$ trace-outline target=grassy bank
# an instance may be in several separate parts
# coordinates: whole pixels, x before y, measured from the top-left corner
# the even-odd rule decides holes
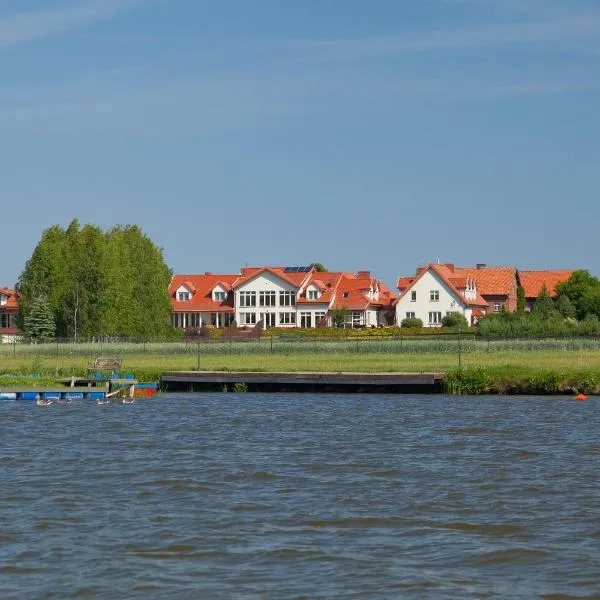
[[[357,344],[353,342],[329,342],[272,346],[267,341],[230,346],[223,344],[182,344],[112,345],[101,349],[98,345],[32,346],[0,347],[0,386],[34,384],[51,385],[56,377],[85,374],[90,363],[98,355],[123,357],[123,370],[135,374],[140,381],[156,381],[162,372],[170,370],[221,370],[252,371],[440,372],[449,373],[449,391],[456,393],[561,393],[582,392],[590,394],[600,393],[600,350],[584,339],[576,345],[564,340],[542,340],[499,342],[495,345],[477,344],[471,339],[468,344],[461,344],[461,365],[464,371],[458,372],[458,349],[456,343],[437,342],[437,347],[418,341],[416,347],[385,342]]]

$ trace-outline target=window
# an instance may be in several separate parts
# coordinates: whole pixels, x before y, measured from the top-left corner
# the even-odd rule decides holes
[[[353,326],[357,326],[365,324],[364,323],[364,315],[362,312],[354,311],[350,313],[350,322],[351,320]]]
[[[416,302],[417,298],[417,292],[415,291],[411,291],[411,302]]]
[[[326,313],[324,312],[316,312],[315,315],[315,326],[319,326],[321,323],[321,322],[325,317]]]
[[[264,328],[275,327],[276,325],[276,317],[275,313],[262,313],[261,316],[261,320]]]
[[[493,304],[493,312],[500,312],[501,308],[501,304],[497,302]]]
[[[249,307],[256,306],[256,292],[240,292],[240,307]],[[249,314],[251,313],[246,313]]]
[[[308,291],[308,299],[311,300],[316,300],[320,297],[320,293],[318,290],[312,289]]]
[[[442,313],[440,312],[429,312],[429,324],[432,325],[437,325],[441,324],[442,318]]]
[[[275,291],[260,291],[259,294],[259,306],[276,306],[276,295]]]
[[[192,298],[190,292],[185,291],[181,291],[177,293],[177,300],[180,301],[188,301]]]
[[[406,312],[406,318],[409,319],[414,319],[416,314],[415,312]]]
[[[240,313],[240,317],[242,325],[251,325],[256,324],[256,313]]]
[[[280,291],[279,296],[279,300],[280,306],[296,306],[296,292],[292,291]]]
[[[214,294],[214,300],[217,302],[223,302],[226,300],[227,294],[226,292],[222,291],[215,291]]]
[[[345,299],[349,298],[349,292],[343,292],[342,295],[343,298]]]
[[[439,290],[431,290],[430,293],[430,301],[433,302],[438,302],[439,300]]]
[[[4,294],[0,294],[0,305],[6,305],[8,300],[8,297]]]
[[[312,326],[312,314],[309,312],[302,312],[300,316],[301,316],[301,321],[300,326],[303,328],[311,328]]]
[[[188,326],[191,327],[197,328],[201,326],[201,317],[200,313],[190,313],[189,316]]]
[[[4,313],[0,314],[0,327],[3,328],[7,328],[11,327],[11,321],[10,314],[9,314]]]
[[[290,312],[292,313],[280,313],[279,316],[279,323],[283,325],[295,325],[296,321],[296,313]]]

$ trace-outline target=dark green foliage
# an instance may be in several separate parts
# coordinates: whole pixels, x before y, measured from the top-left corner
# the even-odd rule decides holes
[[[337,308],[332,310],[332,322],[334,327],[339,328],[343,327],[348,317],[348,310],[341,308]]]
[[[93,225],[82,226],[74,219],[65,230],[57,225],[46,230],[19,278],[18,288],[21,293],[21,310],[24,323],[31,311],[32,300],[41,294],[47,297],[56,325],[56,335],[60,337],[89,337],[102,335],[123,336],[163,337],[169,334],[171,309],[168,290],[171,274],[163,259],[162,252],[137,226],[119,226],[105,232]]]
[[[316,262],[312,263],[309,266],[314,268],[317,272],[327,272],[327,268],[321,263]]]
[[[568,281],[558,284],[556,289],[559,296],[565,295],[574,306],[577,318],[581,320],[591,313],[600,317],[600,280],[592,275],[586,270],[578,270],[573,273]]]
[[[563,294],[564,295],[559,296],[555,304],[555,309],[565,318],[572,319],[576,317],[576,311],[575,307],[570,300],[569,297]]]
[[[557,316],[557,311],[553,301],[544,284],[533,308],[533,314],[541,319],[550,319]]]
[[[442,327],[450,327],[455,328],[459,327],[462,329],[466,329],[469,325],[467,320],[465,316],[459,312],[454,311],[450,313],[443,317],[442,322]]]
[[[543,373],[540,373],[530,378],[529,382],[529,389],[530,393],[550,394],[559,392],[558,391],[559,382],[561,378],[559,374],[555,372],[547,372]]]
[[[517,312],[523,312],[525,311],[526,303],[526,298],[524,289],[521,285],[517,289]]]
[[[404,328],[415,328],[413,329],[421,328],[423,327],[423,323],[421,319],[413,317],[409,318],[406,318],[401,321],[401,327]]]
[[[489,376],[485,369],[479,368],[471,368],[467,369],[461,369],[448,373],[444,382],[447,393],[453,395],[476,395],[486,393],[489,385]]]
[[[46,341],[54,337],[55,331],[55,327],[54,318],[49,304],[44,296],[38,296],[31,301],[28,313],[24,319],[23,326],[23,330],[27,338],[40,342]]]

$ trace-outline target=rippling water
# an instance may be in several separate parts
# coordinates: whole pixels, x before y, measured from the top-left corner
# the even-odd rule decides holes
[[[570,400],[341,395],[184,394],[158,397],[131,405],[76,404],[39,407],[25,403],[0,403],[0,598],[257,598],[600,598],[600,439],[600,402],[577,403]]]

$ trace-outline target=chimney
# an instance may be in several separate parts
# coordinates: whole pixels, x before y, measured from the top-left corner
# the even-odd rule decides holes
[[[446,266],[451,272],[454,272],[455,270],[455,265],[452,263],[447,263]]]
[[[369,279],[371,278],[371,274],[370,271],[358,271],[357,275],[359,279]]]
[[[488,266],[487,265],[486,263],[477,263],[476,265],[476,269],[479,270],[484,269]]]
[[[205,276],[209,276],[213,274],[210,272],[205,272],[204,276],[205,274]]]
[[[425,267],[418,267],[416,270],[416,276],[420,275],[424,270],[425,272]]]

